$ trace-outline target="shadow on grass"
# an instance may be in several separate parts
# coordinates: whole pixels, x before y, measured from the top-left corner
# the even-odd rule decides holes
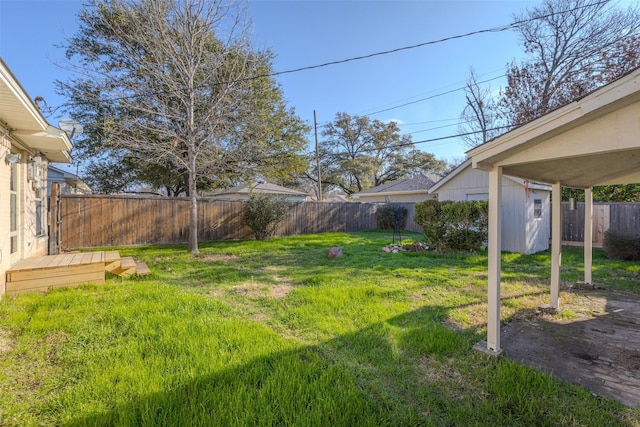
[[[69,426],[102,425],[203,425],[238,426],[271,425],[346,426],[415,425],[553,425],[560,419],[571,420],[580,425],[626,425],[613,413],[621,408],[610,402],[592,399],[586,391],[560,382],[549,376],[515,364],[507,359],[489,359],[471,350],[471,346],[479,337],[468,331],[454,331],[443,325],[449,309],[439,306],[427,306],[321,344],[270,354],[216,373],[195,376],[191,379],[174,385],[161,392],[130,396],[127,402],[114,402],[112,410],[72,419]]]

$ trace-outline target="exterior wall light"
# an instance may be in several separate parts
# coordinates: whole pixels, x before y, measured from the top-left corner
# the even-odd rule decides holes
[[[19,162],[21,158],[21,154],[19,153],[12,153],[8,152],[5,157],[5,162],[8,164],[15,164]]]

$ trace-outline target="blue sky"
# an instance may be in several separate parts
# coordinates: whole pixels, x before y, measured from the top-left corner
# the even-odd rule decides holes
[[[319,125],[331,121],[339,111],[384,120],[397,120],[403,133],[410,134],[415,142],[457,134],[457,120],[464,105],[464,95],[461,90],[420,102],[419,100],[463,87],[472,65],[481,79],[499,78],[491,82],[491,89],[499,90],[507,62],[523,55],[517,36],[513,31],[480,34],[399,52],[327,67],[278,76],[287,101],[303,119],[312,124],[315,109]],[[275,71],[284,71],[418,44],[509,24],[513,15],[537,2],[519,0],[505,1],[293,1],[256,0],[250,3],[249,11],[253,21],[255,47],[272,49],[277,55],[274,65]],[[42,95],[51,108],[66,102],[54,93],[54,79],[65,79],[68,74],[54,64],[63,59],[63,49],[56,47],[77,31],[76,16],[82,2],[74,0],[0,0],[0,55],[32,98]],[[458,139],[419,143],[416,147],[446,160],[463,157],[466,149]],[[54,126],[62,118],[58,113],[47,117]],[[391,108],[406,103],[402,108]],[[308,139],[313,142],[313,132]]]

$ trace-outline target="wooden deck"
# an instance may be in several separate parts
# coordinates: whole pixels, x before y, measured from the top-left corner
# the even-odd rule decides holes
[[[105,280],[105,273],[109,272],[124,277],[135,275],[149,274],[151,270],[143,263],[137,263],[130,257],[121,258],[117,251],[73,253],[29,258],[19,262],[6,271],[6,292],[10,294],[31,291],[46,291],[52,288],[67,286],[76,286],[87,283],[103,284]]]

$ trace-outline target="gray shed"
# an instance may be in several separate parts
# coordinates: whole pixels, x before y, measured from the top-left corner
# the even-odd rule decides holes
[[[502,181],[503,185],[502,212],[502,228],[501,241],[503,250],[516,253],[529,254],[548,249],[550,233],[550,185],[530,182],[520,178],[504,175]],[[439,201],[489,200],[489,177],[488,173],[471,167],[471,159],[468,159],[430,189],[430,193],[437,195]]]

